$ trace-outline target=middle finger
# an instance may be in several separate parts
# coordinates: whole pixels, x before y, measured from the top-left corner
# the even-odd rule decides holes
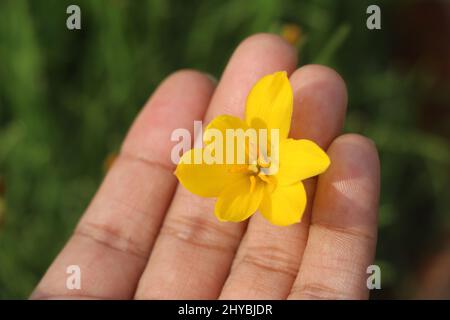
[[[137,298],[180,299],[217,299],[227,275],[237,247],[245,228],[245,223],[220,223],[213,214],[214,203],[212,199],[201,198],[190,193],[179,185],[144,273],[140,281],[136,295]],[[276,71],[285,70],[290,74],[296,67],[296,54],[295,49],[275,35],[260,34],[247,39],[237,48],[230,61],[217,88],[205,118],[205,124],[219,114],[229,114],[242,117],[246,98],[252,86],[260,77]]]

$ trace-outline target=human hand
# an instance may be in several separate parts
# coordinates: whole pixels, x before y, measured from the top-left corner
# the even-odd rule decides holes
[[[160,299],[257,299],[342,298],[359,299],[368,297],[366,268],[372,264],[376,244],[379,185],[379,162],[375,146],[370,140],[355,134],[340,135],[345,115],[347,100],[345,84],[339,75],[326,67],[311,65],[296,70],[296,51],[275,35],[260,34],[250,37],[237,48],[217,86],[204,74],[193,71],[180,71],[168,77],[154,93],[135,121],[126,138],[119,155],[67,244],[50,267],[30,298],[39,299],[53,298]],[[213,214],[214,200],[201,198],[190,193],[177,183],[171,158],[172,147],[171,134],[177,128],[193,129],[193,121],[204,119],[205,124],[221,113],[242,116],[248,91],[260,77],[281,70],[288,72],[294,93],[294,111],[290,133],[293,138],[306,138],[314,141],[326,150],[331,160],[331,166],[318,178],[305,181],[308,197],[308,204],[302,222],[288,227],[275,227],[257,214],[246,223],[220,223]],[[81,287],[78,291],[66,288],[66,268],[71,265],[79,266],[81,273]]]

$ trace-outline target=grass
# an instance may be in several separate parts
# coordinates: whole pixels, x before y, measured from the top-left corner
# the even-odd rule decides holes
[[[300,60],[302,64],[317,62],[335,68],[346,80],[349,93],[349,111],[345,130],[365,134],[375,141],[380,151],[382,166],[382,191],[380,211],[380,230],[377,261],[382,267],[382,291],[374,297],[406,297],[417,288],[413,281],[423,260],[436,249],[440,239],[449,231],[448,181],[450,162],[448,138],[423,130],[420,121],[420,111],[428,93],[423,71],[416,64],[402,69],[394,60],[396,13],[416,1],[376,1],[382,8],[382,30],[372,31],[366,29],[366,7],[374,1],[294,0],[238,1],[192,1],[189,5],[179,1],[117,1],[5,0],[0,3],[0,179],[5,190],[0,194],[0,298],[26,298],[66,240],[102,179],[104,162],[110,154],[116,152],[131,122],[154,88],[165,76],[180,68],[197,68],[219,77],[232,51],[241,40],[256,32],[280,32],[285,24],[293,24],[301,27]],[[82,31],[70,31],[65,27],[66,9],[69,4],[78,4],[82,11]]]

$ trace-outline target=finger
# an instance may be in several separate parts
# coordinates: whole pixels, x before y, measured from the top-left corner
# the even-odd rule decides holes
[[[244,230],[245,224],[223,223],[219,222],[214,215],[214,200],[195,196],[179,185],[144,274],[139,284],[137,298],[206,299],[217,298]],[[246,97],[252,86],[264,75],[280,70],[286,70],[290,73],[295,68],[296,54],[293,48],[276,35],[260,34],[247,39],[238,47],[229,62],[215,93],[205,119],[205,124],[220,113],[243,116]]]
[[[308,217],[314,192],[315,181],[311,179],[305,182],[308,205],[301,223],[287,227],[281,227],[273,226],[258,214],[251,218],[246,233],[240,246],[229,277],[221,294],[221,299],[281,299],[286,298],[296,277],[308,234]],[[340,133],[346,109],[347,99],[346,87],[341,77],[334,71],[326,67],[315,65],[300,67],[290,78],[294,93],[294,109],[291,130],[291,138],[306,138],[314,141],[324,148],[328,147],[330,141]]]
[[[331,159],[331,167],[319,178],[313,210],[309,236],[301,267],[289,298],[294,299],[315,298],[338,299],[359,299],[368,297],[368,291],[366,283],[367,278],[366,269],[373,261],[376,243],[379,188],[379,162],[376,148],[371,141],[361,136],[349,134],[336,138],[329,150],[329,155]]]
[[[191,131],[193,120],[202,118],[215,88],[207,76],[193,71],[180,71],[169,77],[160,85],[134,123],[123,145],[121,152],[66,246],[49,269],[31,298],[44,298],[56,296],[67,296],[110,298],[132,298],[139,278],[144,268],[160,225],[177,183],[173,175],[174,165],[169,157],[174,143],[170,139],[172,131],[177,128],[185,128]],[[79,266],[81,273],[81,290],[69,290],[66,286],[66,269],[70,264]]]

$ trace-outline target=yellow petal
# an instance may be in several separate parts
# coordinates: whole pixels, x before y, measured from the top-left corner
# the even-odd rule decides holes
[[[261,128],[261,122],[265,124],[268,129],[280,129],[279,135],[280,139],[287,138],[290,128],[291,120],[293,109],[293,97],[292,88],[285,71],[268,75],[259,80],[250,92],[247,98],[245,119],[248,125],[255,128]]]
[[[215,214],[219,220],[223,221],[238,222],[245,220],[253,214],[258,208],[262,199],[264,191],[264,184],[258,179],[250,179],[250,177],[242,178],[226,187],[219,197],[215,206]]]
[[[175,174],[180,182],[186,189],[195,194],[205,197],[215,197],[219,196],[226,186],[231,184],[240,178],[245,177],[246,175],[246,166],[219,164],[206,164],[203,162],[196,164],[193,157],[196,156],[198,160],[205,149],[191,149],[182,156],[176,169]]]
[[[221,153],[224,162],[231,164],[249,164],[248,156],[249,144],[256,145],[258,141],[258,131],[248,127],[246,123],[241,119],[237,117],[226,115],[220,115],[212,120],[205,129],[203,140],[206,146],[210,145],[217,142],[219,138],[221,150],[215,150]],[[219,144],[215,144],[215,147],[219,148]],[[221,137],[217,137],[220,133]]]
[[[259,208],[262,215],[270,222],[275,225],[281,226],[285,226],[300,222],[306,205],[306,193],[303,185],[301,182],[288,186],[279,186],[271,193],[266,191]]]
[[[325,171],[331,162],[327,154],[316,144],[312,141],[304,139],[301,140],[287,139],[280,141],[279,160],[279,168],[276,175],[277,181],[280,185],[288,185],[317,175]]]
[[[224,138],[226,135],[226,129],[241,129],[245,130],[249,128],[248,127],[246,123],[241,119],[240,118],[228,115],[220,115],[213,119],[208,125],[205,130],[205,134],[209,129],[216,129],[220,131],[223,135]],[[204,139],[205,143],[209,142]],[[205,139],[205,135],[204,133],[204,137]]]

